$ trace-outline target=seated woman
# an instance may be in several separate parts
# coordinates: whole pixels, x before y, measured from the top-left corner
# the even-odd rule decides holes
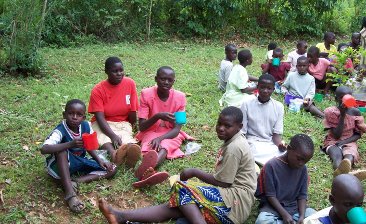
[[[136,113],[138,106],[137,92],[135,82],[130,78],[124,76],[124,69],[121,60],[117,57],[109,57],[105,63],[105,72],[108,78],[95,85],[91,92],[88,112],[94,115],[91,120],[93,130],[97,132],[98,140],[100,147],[107,150],[113,162],[118,165],[125,163],[128,167],[133,168],[141,156],[140,147],[135,144],[129,144],[138,142],[132,136],[133,133],[132,128],[136,123]]]

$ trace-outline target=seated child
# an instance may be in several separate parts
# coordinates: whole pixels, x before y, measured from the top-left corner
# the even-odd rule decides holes
[[[180,175],[180,181],[175,182],[171,190],[171,194],[169,202],[164,204],[150,207],[130,210],[118,210],[109,206],[102,198],[99,202],[99,209],[110,223],[125,223],[126,221],[135,222],[152,223],[165,222],[169,220],[184,217],[191,223],[244,223],[250,214],[251,208],[254,202],[255,182],[255,178],[254,161],[247,142],[240,130],[242,127],[242,114],[239,108],[232,107],[226,107],[220,114],[216,126],[217,137],[224,142],[220,149],[216,158],[215,174],[211,174],[199,169],[192,168],[184,169]],[[189,179],[196,177],[203,182],[195,182]]]
[[[348,43],[348,46],[354,49],[355,50],[359,50],[361,42],[361,34],[358,32],[354,32],[356,33],[352,33],[351,40],[352,41]]]
[[[290,71],[294,72],[297,71],[296,64],[297,66],[297,59],[302,56],[308,57],[307,56],[307,42],[305,41],[298,41],[297,46],[296,44],[297,49],[289,53],[287,58],[287,62],[289,62],[291,66]]]
[[[358,179],[352,175],[347,174],[343,174],[334,178],[332,183],[331,192],[329,196],[329,201],[332,206],[324,209],[308,217],[304,220],[304,224],[340,224],[349,223],[347,216],[348,211],[355,207],[362,207],[363,203],[364,195],[364,191],[362,185]]]
[[[303,56],[298,58],[297,65],[297,72],[289,72],[289,73],[283,85],[287,92],[286,92],[284,101],[287,106],[289,106],[291,99],[299,98],[304,100],[303,105],[304,109],[309,112],[313,115],[319,117],[324,117],[324,113],[317,108],[312,100],[315,94],[315,81],[314,77],[308,74],[307,72],[309,65],[309,59]]]
[[[221,61],[220,68],[218,75],[218,80],[219,84],[218,88],[222,91],[224,92],[226,88],[227,81],[229,77],[231,71],[233,67],[233,61],[236,60],[237,56],[237,51],[236,46],[232,44],[229,44],[225,46],[225,53],[226,57],[225,59]]]
[[[65,195],[65,199],[71,211],[76,212],[80,212],[84,209],[84,205],[78,198],[76,194],[77,184],[83,182],[88,182],[105,178],[110,178],[114,176],[116,172],[116,168],[114,164],[101,160],[94,151],[87,151],[92,158],[92,159],[86,158],[86,151],[83,147],[83,141],[81,137],[83,133],[94,133],[89,122],[85,121],[86,106],[81,100],[74,99],[67,102],[63,116],[64,120],[52,131],[45,141],[41,149],[41,154],[49,154],[46,160],[46,166],[49,175],[55,179],[61,182]],[[81,176],[73,178],[70,177],[75,174],[81,174]]]
[[[352,91],[349,87],[341,86],[336,89],[335,96],[337,106],[328,107],[324,112],[325,116],[324,123],[325,130],[328,132],[324,140],[323,147],[323,151],[328,154],[332,162],[335,176],[344,173],[349,173],[353,164],[359,160],[358,147],[356,141],[360,138],[362,133],[366,131],[366,125],[363,117],[358,109],[353,107],[347,108],[342,102],[342,98],[347,94],[352,94]]]
[[[277,49],[277,44],[274,42],[270,42],[272,43],[269,43],[267,48],[268,50],[266,54],[266,55],[265,59],[266,58],[265,62],[268,63],[270,63],[272,59],[273,55],[273,51],[276,47]]]
[[[324,94],[328,94],[329,89],[332,87],[333,82],[329,81],[326,80],[326,73],[329,73],[336,72],[335,68],[332,66],[330,61],[324,58],[319,58],[320,54],[319,48],[313,46],[308,49],[308,51],[307,56],[309,60],[308,72],[311,75],[315,78],[315,82],[316,88],[317,90],[322,89],[324,89]]]
[[[242,132],[245,134],[256,163],[263,166],[267,161],[274,157],[282,155],[285,150],[286,149],[281,140],[281,135],[283,132],[283,125],[284,109],[283,104],[271,98],[271,96],[274,90],[275,79],[270,74],[265,74],[260,76],[258,82],[258,97],[253,96],[242,104],[241,109],[243,116],[243,125]]]
[[[266,74],[267,73],[271,75],[275,78],[276,82],[278,82],[282,83],[284,80],[288,71],[290,70],[290,64],[286,62],[282,62],[283,58],[283,52],[281,48],[277,48],[273,50],[273,57],[271,61],[261,65],[262,70],[262,74]],[[280,61],[281,62],[277,65],[275,65],[272,63],[274,58],[278,58]]]
[[[306,207],[308,187],[308,174],[306,164],[312,157],[314,152],[314,146],[313,142],[309,136],[302,134],[297,134],[291,138],[286,154],[270,160],[264,165],[258,178],[257,189],[255,195],[260,200],[259,211],[260,212],[256,221],[255,224],[272,223],[297,223],[301,223],[307,217],[315,212],[315,210]]]
[[[182,142],[187,139],[192,140],[194,139],[181,130],[182,125],[176,123],[174,113],[180,111],[185,111],[186,101],[185,94],[172,88],[175,81],[175,72],[171,67],[163,66],[158,69],[155,78],[157,86],[144,89],[141,92],[138,118],[139,116],[139,133],[135,136],[141,143],[141,152],[145,155],[140,166],[135,173],[139,180],[143,180],[134,184],[135,187],[142,187],[146,181],[151,181],[147,177],[148,173],[158,165],[159,165],[166,159],[173,159],[183,157],[184,153],[180,149]],[[165,179],[152,176],[152,177],[159,179],[150,184],[154,184],[164,181],[169,176],[165,173]],[[150,171],[146,173],[146,169],[150,169]]]
[[[241,50],[238,55],[239,64],[234,66],[230,74],[226,88],[226,90],[219,102],[221,106],[234,106],[239,108],[244,100],[249,96],[248,94],[253,92],[256,88],[256,86],[250,86],[248,81],[257,81],[259,78],[249,76],[245,67],[252,64],[252,53],[248,50]]]
[[[322,43],[318,43],[316,46],[320,51],[319,57],[324,58],[328,58],[332,53],[337,51],[337,49],[334,44],[336,38],[334,33],[332,32],[326,32],[324,35],[324,42]]]

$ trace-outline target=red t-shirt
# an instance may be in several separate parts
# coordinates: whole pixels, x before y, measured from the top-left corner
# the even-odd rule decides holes
[[[136,85],[132,79],[127,77],[123,77],[122,81],[117,85],[112,85],[106,80],[100,82],[93,88],[91,92],[89,105],[88,109],[88,113],[103,112],[107,121],[118,122],[124,121],[128,121],[128,113],[130,112],[137,111],[138,105],[138,98],[137,94]],[[91,122],[97,121],[96,120],[95,116],[92,116]]]
[[[262,64],[261,66],[262,70],[267,69],[268,69],[268,73],[274,77],[276,81],[283,81],[286,77],[286,72],[288,72],[290,70],[291,66],[288,62],[281,62],[279,66],[274,66],[270,63]]]

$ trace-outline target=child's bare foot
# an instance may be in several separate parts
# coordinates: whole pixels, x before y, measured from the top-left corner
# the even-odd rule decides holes
[[[65,197],[65,201],[66,201],[69,207],[72,212],[79,213],[83,210],[84,210],[85,206],[84,205],[79,199],[76,195],[75,193],[70,195],[69,195]]]
[[[120,214],[118,214],[118,212],[109,205],[107,203],[104,199],[99,199],[99,204],[98,202],[99,209],[105,217],[107,219],[108,223],[112,224],[125,223],[127,222],[127,220],[123,220]]]
[[[334,177],[337,176],[341,174],[347,174],[351,171],[352,165],[351,161],[348,159],[343,159],[336,170],[334,172]]]

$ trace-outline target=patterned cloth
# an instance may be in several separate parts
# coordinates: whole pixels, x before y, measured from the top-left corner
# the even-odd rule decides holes
[[[188,204],[196,204],[200,208],[201,212],[207,223],[225,223],[230,224],[234,223],[227,217],[231,209],[227,208],[219,192],[218,188],[208,184],[200,182],[184,181],[177,181],[173,186],[171,190],[171,196],[169,201],[170,207],[177,207]]]

